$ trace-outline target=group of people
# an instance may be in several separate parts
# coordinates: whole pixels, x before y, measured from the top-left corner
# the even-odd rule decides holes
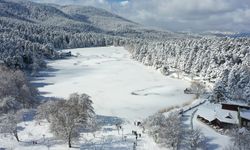
[[[133,150],[135,150],[136,149],[138,137],[141,138],[141,133],[137,133],[137,131],[132,130],[132,134],[135,135],[136,140],[135,141],[133,144]]]
[[[142,134],[137,132],[137,131],[132,130],[132,135],[135,135],[135,139],[136,139],[133,145],[133,150],[136,150],[137,142],[138,138],[141,138],[142,136]],[[143,131],[142,129],[142,133],[144,133],[145,129],[143,125],[142,126],[142,122],[138,121],[134,121],[134,125],[138,127],[142,127]]]
[[[132,130],[132,134],[135,135],[136,140],[139,138],[137,137],[141,138],[141,133],[137,133],[137,131]]]
[[[144,133],[145,129],[144,126],[143,126],[141,121],[134,121],[134,125],[138,127],[141,127],[143,129],[141,134],[140,132],[139,134],[138,131],[132,130],[132,135],[136,136],[135,137],[135,141],[133,143],[133,150],[135,150],[137,145],[138,138],[141,138],[142,137],[142,133],[143,133]],[[118,132],[118,134],[120,134],[120,130],[124,131],[123,130],[123,129],[120,123],[119,123],[115,124],[115,125]],[[126,142],[127,137],[128,136],[126,136],[122,137]]]

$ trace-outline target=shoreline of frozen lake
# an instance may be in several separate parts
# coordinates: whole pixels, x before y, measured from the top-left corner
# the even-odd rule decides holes
[[[94,104],[94,108],[97,114],[111,116],[116,116],[130,120],[144,118],[156,112],[161,109],[171,106],[180,105],[193,99],[193,96],[184,94],[183,90],[191,85],[189,82],[184,80],[174,79],[163,75],[159,72],[153,69],[131,59],[130,60],[129,53],[122,47],[97,47],[93,48],[84,48],[64,50],[62,51],[71,51],[73,55],[77,55],[77,57],[73,57],[66,59],[50,61],[48,62],[48,66],[50,69],[40,72],[41,74],[45,74],[45,76],[38,77],[32,82],[37,85],[39,90],[42,94],[42,96],[49,97],[53,96],[67,98],[72,92],[85,93],[91,96]]]

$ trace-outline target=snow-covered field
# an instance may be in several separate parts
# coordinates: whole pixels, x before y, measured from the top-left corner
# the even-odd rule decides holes
[[[189,87],[189,83],[186,81],[174,79],[164,76],[155,70],[130,59],[129,54],[123,47],[99,47],[97,48],[89,48],[65,50],[66,51],[70,51],[74,54],[79,56],[68,59],[53,61],[48,64],[51,69],[52,70],[43,72],[46,77],[37,78],[36,82],[44,96],[68,97],[70,93],[77,92],[81,93],[84,92],[91,96],[94,103],[94,107],[97,114],[112,116],[117,116],[131,120],[145,117],[165,107],[176,105],[180,105],[185,102],[192,100],[193,96],[184,94],[183,91],[185,88]]]
[[[54,96],[67,98],[71,92],[88,93],[92,98],[95,110],[98,115],[103,115],[100,122],[104,127],[93,134],[87,133],[82,134],[78,142],[74,143],[75,149],[92,150],[131,150],[136,137],[131,134],[132,129],[142,133],[140,128],[133,125],[133,120],[142,119],[162,109],[170,106],[181,105],[186,102],[193,100],[193,95],[184,95],[183,90],[191,84],[184,80],[174,79],[164,76],[152,68],[144,66],[138,62],[134,61],[129,58],[129,54],[123,47],[98,47],[96,48],[70,49],[71,53],[78,56],[66,59],[48,62],[49,69],[41,72],[42,76],[34,79],[33,82],[39,89],[42,95],[46,97]],[[0,135],[0,148],[36,150],[50,149],[59,150],[68,149],[66,143],[55,139],[49,131],[49,124],[45,122],[38,123],[33,120],[28,120],[20,124],[20,130],[19,134],[22,142],[18,143],[11,136]],[[139,137],[137,149],[146,150],[163,150],[165,149],[156,144],[147,134],[142,134],[142,138]],[[222,143],[224,136],[217,136],[218,134],[209,130],[198,122],[194,122],[211,135],[212,145],[218,140]],[[122,125],[123,130],[119,134],[115,127],[115,123],[122,117],[126,122]],[[220,149],[220,146],[215,145],[212,149]],[[37,141],[39,144],[33,145],[31,141]],[[122,140],[122,135],[128,138]]]

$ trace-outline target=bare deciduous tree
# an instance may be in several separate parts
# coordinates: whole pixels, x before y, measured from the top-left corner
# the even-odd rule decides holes
[[[38,106],[37,111],[36,119],[41,120],[41,119],[45,119],[49,122],[51,122],[51,120],[50,120],[53,114],[56,113],[57,109],[55,109],[58,101],[65,101],[65,99],[59,98],[53,97],[55,98],[51,98],[46,102]]]
[[[39,107],[39,117],[37,118],[44,118],[50,121],[50,128],[53,134],[59,138],[64,140],[67,141],[69,147],[72,147],[72,141],[79,137],[80,130],[83,129],[88,129],[95,125],[95,113],[92,106],[92,102],[90,98],[87,94],[82,94],[80,95],[76,93],[72,93],[74,94],[71,94],[68,100],[61,99],[56,101],[49,101]]]
[[[20,142],[20,140],[18,134],[18,122],[19,124],[22,120],[23,118],[23,114],[24,112],[22,111],[20,111],[16,113],[12,113],[4,114],[5,115],[1,116],[0,121],[0,132],[3,133],[7,133],[11,134],[15,137],[18,142]]]

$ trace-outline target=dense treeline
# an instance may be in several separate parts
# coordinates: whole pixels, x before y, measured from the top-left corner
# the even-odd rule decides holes
[[[173,72],[183,72],[187,74],[200,77],[204,80],[208,80],[212,82],[216,82],[214,97],[221,100],[231,99],[248,101],[250,97],[250,79],[249,75],[250,65],[250,39],[246,38],[200,38],[198,39],[191,38],[187,39],[176,39],[159,42],[150,42],[142,40],[126,44],[126,48],[131,52],[132,58],[141,62],[146,65],[153,66],[157,69],[163,69],[165,74]]]
[[[24,69],[31,69],[35,70],[45,66],[44,59],[53,59],[63,57],[55,50],[59,49],[74,48],[97,46],[120,45],[119,41],[124,38],[142,38],[155,39],[166,38],[174,36],[179,36],[181,35],[170,32],[161,32],[144,28],[138,24],[103,10],[91,7],[77,6],[64,6],[43,4],[26,1],[13,0],[11,1],[0,0],[0,6],[1,10],[0,15],[0,60],[3,60],[8,66],[17,67]]]
[[[71,32],[58,28],[51,27],[33,24],[17,21],[16,23],[11,20],[5,19],[0,19],[0,60],[4,61],[8,66],[14,67],[18,67],[24,69],[31,69],[36,70],[41,67],[45,67],[44,59],[54,59],[63,57],[55,50],[58,49],[75,48],[95,46],[104,46],[116,44],[120,44],[122,37],[115,37],[107,35],[94,33],[78,33],[73,31]]]

